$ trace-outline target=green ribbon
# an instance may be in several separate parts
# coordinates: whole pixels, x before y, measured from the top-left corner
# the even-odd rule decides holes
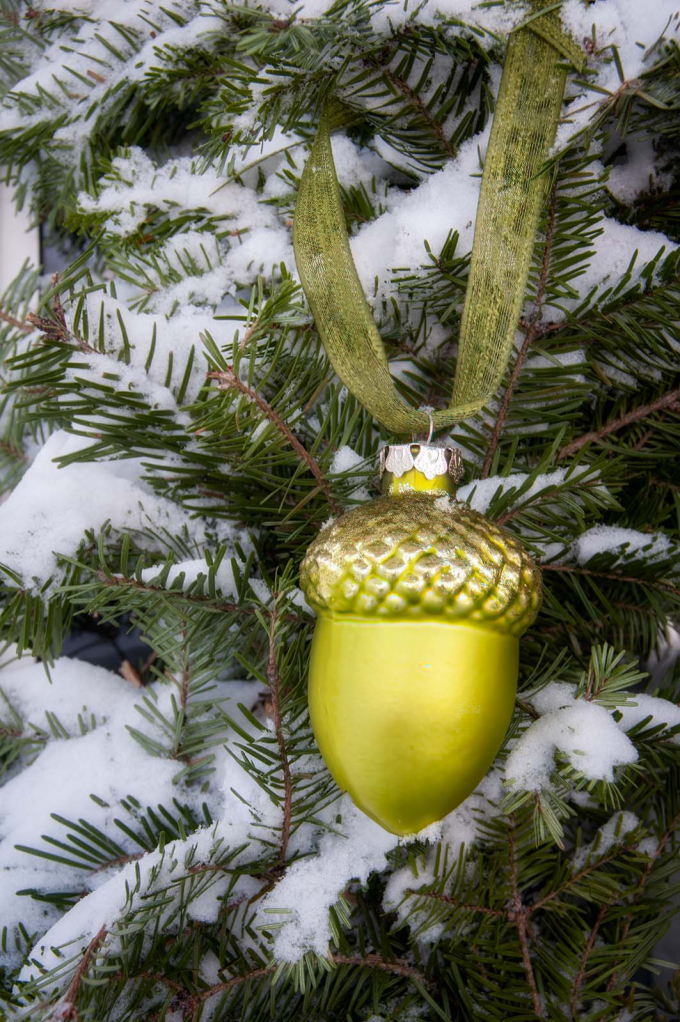
[[[298,272],[324,346],[335,371],[358,401],[392,433],[404,434],[444,428],[479,411],[497,391],[510,357],[529,273],[535,236],[548,178],[540,173],[555,139],[568,69],[561,57],[580,69],[583,54],[562,30],[557,4],[533,0],[534,12],[511,34],[484,167],[451,404],[430,414],[404,403],[390,375],[387,356],[352,259],[330,140],[331,131],[351,119],[335,101],[323,107],[315,140],[301,178],[294,219],[294,244]]]

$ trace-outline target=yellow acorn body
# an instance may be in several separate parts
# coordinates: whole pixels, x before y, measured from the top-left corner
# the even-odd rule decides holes
[[[413,833],[448,814],[473,791],[490,766],[501,745],[513,711],[519,663],[519,637],[535,617],[540,601],[540,574],[520,544],[506,532],[446,493],[452,484],[442,449],[411,445],[388,449],[387,495],[352,511],[325,528],[309,549],[301,569],[301,584],[318,615],[311,653],[309,684],[310,719],[321,751],[333,777],[361,809],[388,830],[399,835]],[[389,451],[401,456],[390,471]],[[418,472],[418,458],[428,473]]]

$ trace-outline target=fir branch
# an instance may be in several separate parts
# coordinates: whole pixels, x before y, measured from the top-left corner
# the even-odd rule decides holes
[[[252,400],[263,413],[274,425],[284,437],[315,478],[319,488],[323,493],[334,515],[340,515],[344,512],[333,495],[330,485],[323,474],[317,462],[296,437],[290,428],[281,417],[256,390],[240,380],[231,366],[226,369],[207,373],[208,379],[215,379],[221,389],[235,389]]]
[[[270,688],[274,727],[281,760],[284,788],[283,817],[281,831],[281,839],[277,861],[272,873],[280,875],[284,869],[291,828],[292,810],[292,785],[291,772],[282,721],[281,704],[281,677],[278,669],[276,647],[276,629],[279,615],[275,606],[270,616],[268,661],[267,666],[267,677]]]
[[[0,440],[0,451],[4,452],[8,456],[18,461],[25,462],[28,460],[24,452],[20,450],[7,441]]]
[[[387,959],[378,954],[370,953],[363,956],[357,955],[352,956],[335,953],[331,953],[328,958],[337,965],[346,965],[373,969],[399,975],[412,980],[427,988],[433,988],[434,984],[423,973],[407,962],[400,960],[393,960]]]
[[[445,153],[452,160],[456,158],[457,152],[446,136],[443,126],[430,112],[426,104],[421,97],[411,86],[388,67],[383,66],[380,71],[394,87],[404,95],[412,106],[428,125]]]
[[[511,817],[508,832],[508,843],[509,865],[512,894],[508,915],[509,919],[516,927],[520,944],[524,970],[531,995],[532,1003],[535,1015],[540,1018],[545,1017],[532,964],[529,939],[528,914],[522,898],[519,886],[515,839],[515,819]]]
[[[118,865],[124,865],[130,862],[139,860],[149,853],[146,851],[141,851],[139,852],[126,854],[107,860],[96,867],[91,871],[95,873],[104,871]]]
[[[624,846],[617,846],[615,850],[587,865],[557,888],[546,895],[532,905],[527,907],[526,911],[528,916],[532,915],[545,907],[545,905],[566,892],[570,891],[576,884],[586,876],[615,859],[625,852],[630,851],[630,846],[622,845]]]
[[[259,608],[255,606],[227,601],[216,600],[209,597],[197,596],[182,590],[175,590],[149,584],[132,577],[119,575],[111,575],[101,571],[96,571],[96,577],[99,582],[108,587],[129,587],[140,592],[162,596],[170,600],[174,598],[182,602],[193,604],[204,609],[227,613],[239,613],[248,616],[257,616]],[[287,610],[285,616],[286,620],[300,624],[305,622],[302,617]]]
[[[646,885],[655,866],[670,839],[674,836],[680,822],[680,811],[672,819],[668,827],[659,841],[657,846],[643,870],[635,890],[626,919],[622,933],[617,943],[621,944],[625,942],[633,922],[635,909],[643,896]],[[611,992],[616,985],[621,964],[620,958],[615,966],[607,986],[607,991]]]
[[[26,333],[32,333],[35,327],[26,322],[20,320],[1,309],[0,310],[0,319],[19,330]]]
[[[79,992],[92,959],[108,934],[107,926],[103,926],[88,945],[67,989],[64,997],[50,1017],[53,1022],[68,1020],[72,1022],[79,1022],[80,1018],[76,1005]]]
[[[337,953],[330,953],[328,957],[331,962],[337,966],[343,965],[360,968],[366,968],[386,972],[412,980],[427,988],[433,988],[433,983],[425,975],[409,963],[399,959],[393,960],[388,959],[378,954],[371,953],[364,955],[345,955]],[[251,970],[242,975],[232,977],[220,983],[216,984],[196,995],[192,995],[187,991],[188,997],[193,999],[195,1003],[199,1004],[218,994],[223,993],[243,984],[273,974],[278,968],[277,962]]]
[[[648,417],[664,409],[670,409],[674,411],[680,411],[678,404],[680,400],[680,388],[675,388],[649,403],[641,405],[611,421],[597,430],[590,431],[572,441],[561,449],[557,456],[558,460],[567,457],[571,457],[587,444],[599,441],[625,427]]]
[[[218,984],[216,984],[196,995],[188,995],[198,1004],[204,1002],[217,994],[225,992],[250,981],[261,978],[270,974],[276,970],[276,963],[270,965],[261,967],[254,969],[247,973],[235,976]]]
[[[587,963],[594,946],[599,930],[610,907],[606,904],[601,907],[590,933],[583,952],[578,972],[575,979],[573,992],[571,1002],[572,1015],[574,1020],[578,1020],[578,1007],[581,988],[586,975]]]
[[[493,909],[489,907],[465,902],[445,894],[434,891],[427,891],[408,888],[404,892],[407,896],[411,896],[435,899],[453,907],[486,915],[507,917],[507,912],[500,909]]]
[[[507,417],[510,403],[531,345],[539,335],[544,302],[545,298],[556,222],[557,198],[557,185],[554,184],[551,191],[543,254],[534,310],[528,322],[528,328],[502,399],[482,469],[481,478],[486,479],[490,473],[493,460]]]
[[[633,576],[622,575],[611,572],[597,571],[576,565],[554,564],[544,564],[540,566],[543,572],[548,571],[563,573],[576,574],[601,578],[613,581],[640,585],[656,589],[660,591],[667,592],[675,596],[680,596],[680,587],[672,584]]]

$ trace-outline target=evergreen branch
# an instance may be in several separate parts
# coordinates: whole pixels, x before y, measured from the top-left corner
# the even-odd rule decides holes
[[[602,578],[612,581],[642,585],[680,597],[680,587],[668,583],[617,574],[612,572],[602,572],[575,565],[553,564],[542,564],[540,570],[583,575]]]
[[[511,817],[508,832],[508,845],[510,876],[512,895],[508,917],[516,926],[521,949],[524,971],[530,991],[534,1013],[539,1018],[545,1018],[531,959],[529,938],[528,913],[523,901],[519,887],[516,857],[514,817]]]
[[[680,823],[680,811],[674,816],[642,872],[632,899],[621,936],[618,941],[619,945],[625,941],[632,925],[635,908],[643,896],[645,887],[655,865],[668,842],[675,833]],[[607,991],[611,992],[616,984],[621,963],[621,958],[615,966],[607,986]]]
[[[26,333],[31,333],[35,328],[31,325],[18,319],[1,309],[0,310],[0,319],[19,330]]]
[[[151,585],[132,577],[117,575],[109,575],[102,571],[97,571],[96,576],[99,582],[106,586],[113,587],[130,587],[141,592],[163,596],[167,598],[179,597],[182,602],[190,603],[202,608],[227,613],[241,613],[248,616],[256,616],[258,612],[258,607],[240,604],[234,602],[215,600],[208,597],[195,596],[183,590],[179,591]],[[298,624],[305,622],[303,618],[291,612],[286,612],[285,619]]]
[[[19,461],[27,462],[27,457],[23,452],[6,441],[0,439],[0,451],[3,451],[7,455]]]
[[[501,402],[480,477],[485,480],[490,473],[493,460],[507,418],[510,402],[516,387],[530,347],[539,334],[541,319],[546,292],[556,221],[557,195],[555,183],[551,191],[543,254],[534,310],[530,318],[527,331]]]
[[[456,159],[457,151],[448,140],[442,125],[430,112],[426,104],[421,97],[411,86],[388,67],[382,66],[381,72],[395,88],[400,91],[428,125],[437,139],[443,150],[451,160]]]
[[[347,965],[359,967],[365,967],[395,974],[408,978],[428,988],[433,988],[434,984],[421,972],[407,962],[400,960],[389,960],[378,954],[370,953],[363,956],[348,956],[335,953],[330,953],[329,958],[337,965]]]
[[[147,853],[146,851],[142,851],[138,852],[122,855],[104,862],[99,865],[91,871],[95,873],[104,871],[119,865],[124,865],[130,862],[139,860],[144,857]]]
[[[548,903],[562,894],[568,891],[582,879],[590,873],[616,858],[623,853],[630,850],[630,846],[619,846],[612,852],[598,859],[584,867],[577,873],[566,881],[560,886],[546,895],[534,904],[528,907],[526,911],[529,916],[542,909]]]
[[[470,904],[445,894],[432,891],[415,890],[409,887],[404,893],[409,896],[432,898],[440,901],[450,906],[478,913],[494,916],[500,916],[507,917],[507,912],[500,909],[496,909],[476,904]]]
[[[595,442],[604,438],[633,423],[640,421],[657,412],[667,408],[678,411],[677,406],[680,399],[680,388],[675,388],[650,403],[640,406],[606,424],[598,430],[590,431],[567,444],[558,452],[557,460],[572,456],[588,443]]]
[[[217,380],[220,389],[229,389],[234,388],[254,402],[263,413],[274,425],[284,437],[315,478],[320,489],[323,493],[334,515],[340,515],[344,512],[334,497],[330,486],[322,472],[317,462],[296,437],[290,428],[279,415],[258,392],[239,379],[231,366],[226,369],[215,371],[207,374],[208,378]]]
[[[108,934],[107,926],[103,926],[88,945],[67,989],[64,997],[50,1017],[50,1022],[55,1022],[65,1020],[72,1020],[72,1022],[79,1022],[80,1018],[76,1005],[78,994],[92,959]]]
[[[217,994],[225,992],[236,987],[252,980],[261,978],[273,972],[277,968],[276,963],[266,966],[256,968],[245,974],[232,977],[230,979],[214,985],[198,994],[194,995],[189,994],[188,996],[199,1004]]]
[[[345,955],[331,952],[328,959],[336,965],[344,965],[387,972],[410,979],[428,988],[432,988],[433,984],[425,975],[407,962],[398,959],[391,961],[378,954],[370,953],[363,956],[357,955]],[[218,994],[223,993],[247,982],[267,976],[275,972],[278,967],[278,963],[273,963],[267,966],[262,966],[242,975],[232,977],[203,991],[199,994],[192,995],[187,992],[189,998],[193,999],[194,1003],[199,1004]]]
[[[176,726],[172,752],[173,759],[182,758],[189,763],[193,762],[181,753],[184,732],[187,722],[187,710],[189,695],[190,674],[189,669],[189,657],[187,649],[187,631],[185,627],[182,632],[183,647],[181,679],[179,683],[180,693],[179,716],[178,726]]]
[[[574,988],[571,1001],[571,1007],[573,1019],[578,1021],[578,1006],[580,993],[586,973],[587,963],[594,946],[597,935],[607,912],[610,906],[605,904],[601,907],[595,922],[589,935],[581,960],[579,968],[574,984]]]
[[[291,828],[292,810],[292,783],[290,766],[283,729],[281,710],[281,677],[278,669],[276,649],[276,627],[278,619],[278,613],[276,607],[271,611],[269,633],[269,649],[267,669],[267,677],[270,688],[274,725],[281,761],[284,785],[284,795],[283,816],[280,847],[277,862],[272,872],[280,874],[284,869]]]

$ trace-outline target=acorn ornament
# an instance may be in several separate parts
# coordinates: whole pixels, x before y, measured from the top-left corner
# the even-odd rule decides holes
[[[353,510],[326,526],[311,545],[301,565],[301,586],[318,616],[312,644],[309,677],[310,717],[319,748],[335,781],[367,815],[396,835],[413,834],[448,814],[476,788],[499,750],[512,715],[518,674],[519,638],[536,618],[541,599],[540,572],[516,539],[454,496],[461,465],[458,449],[415,443],[385,447],[381,452],[383,496]]]

